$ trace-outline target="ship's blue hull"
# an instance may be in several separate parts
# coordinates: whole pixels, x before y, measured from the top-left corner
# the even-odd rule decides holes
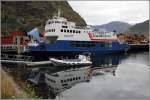
[[[79,53],[86,52],[97,53],[101,54],[110,53],[114,53],[127,51],[130,47],[128,44],[121,44],[117,41],[109,42],[101,42],[85,41],[67,41],[59,40],[54,43],[50,44],[44,43],[40,44],[37,46],[30,46],[29,49],[31,52],[50,52],[61,53],[59,52],[64,53]]]

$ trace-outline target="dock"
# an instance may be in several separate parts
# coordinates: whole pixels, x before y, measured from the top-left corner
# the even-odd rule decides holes
[[[129,52],[144,51],[149,51],[149,44],[130,44],[130,47]]]
[[[32,61],[32,57],[31,56],[19,55],[4,54],[2,54],[1,61],[0,59],[1,63],[14,64],[22,64],[28,66],[33,66],[44,65],[48,65],[52,64],[51,61]]]
[[[40,61],[38,62],[31,62],[27,63],[27,66],[34,66],[43,65],[47,65],[52,64],[51,61]]]
[[[11,63],[16,64],[23,64],[28,66],[32,66],[45,65],[51,65],[52,64],[51,61],[46,61],[32,62],[24,61],[20,61],[6,60],[1,60],[0,59],[1,63],[6,63],[13,64]]]

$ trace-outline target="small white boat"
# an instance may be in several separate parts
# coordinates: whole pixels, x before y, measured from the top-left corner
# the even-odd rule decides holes
[[[54,66],[72,66],[85,65],[91,65],[92,63],[90,60],[90,56],[80,55],[79,55],[78,59],[62,59],[62,60],[54,58],[50,58],[50,60]]]

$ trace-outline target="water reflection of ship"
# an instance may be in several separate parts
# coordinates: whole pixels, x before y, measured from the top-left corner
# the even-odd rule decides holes
[[[112,73],[113,76],[117,75],[115,74],[117,67],[117,65],[110,65],[112,66],[102,67],[97,67],[91,68],[92,72],[92,76],[102,75],[108,73]]]
[[[91,57],[92,63],[92,67],[98,67],[96,66],[103,67],[107,67],[115,65],[118,65],[121,61],[127,57],[127,55],[112,54],[111,54],[107,55],[94,55]]]
[[[85,82],[91,81],[90,80],[91,78],[90,67],[83,67],[81,68],[75,68],[63,71],[61,71],[54,73],[49,73],[51,74],[47,73],[45,75],[45,81],[49,87],[50,91],[51,91],[55,94],[61,93],[63,91],[70,88],[78,83]]]
[[[115,77],[116,68],[117,70],[117,65],[112,65],[114,66],[104,67],[93,67],[95,68],[87,67],[83,67],[72,69],[67,70],[63,71],[59,71],[54,73],[46,73],[45,76],[45,81],[47,84],[51,93],[55,95],[55,96],[66,90],[71,88],[78,83],[87,82],[89,82],[91,80],[92,76],[102,75],[108,73],[112,73]]]
[[[118,66],[118,65],[123,58],[125,57],[124,55],[120,56],[116,55],[107,55],[103,56],[94,56],[93,61],[94,61],[94,65],[92,66],[84,66],[72,67],[50,67],[47,69],[42,70],[42,69],[39,68],[39,73],[43,73],[43,71],[45,76],[44,83],[45,81],[49,89],[50,99],[52,95],[54,99],[56,96],[56,95],[60,94],[64,91],[68,89],[69,89],[75,85],[79,83],[86,82],[90,81],[90,80],[92,77],[93,76],[108,74],[108,73],[114,75],[114,77]],[[33,77],[30,81],[34,82],[36,79],[37,81],[39,76],[41,76],[37,74],[34,79]],[[35,70],[34,70],[35,72],[37,71]]]
[[[92,74],[95,75],[99,75],[109,73],[113,73],[111,74],[115,76],[115,73],[118,65],[121,61],[122,60],[127,57],[125,56],[127,55],[120,55],[114,54],[116,55],[110,54],[112,55],[99,55],[101,56],[97,55],[93,55],[92,59],[93,65],[91,69],[92,70]]]
[[[78,67],[60,68],[61,67],[50,69],[50,68],[48,69],[34,68],[31,74],[29,79],[28,77],[28,80],[36,85],[38,85],[42,83],[46,83],[45,87],[46,85],[47,86],[46,88],[50,89],[49,90],[48,94],[50,98],[54,98],[58,95],[62,93],[64,91],[71,88],[77,84],[84,82],[89,82],[91,80],[92,76],[102,75],[108,73],[113,73],[114,76],[117,68],[117,65],[111,65],[113,66],[101,67],[89,67],[91,66],[84,67],[86,66],[82,67],[83,66]],[[44,79],[42,78],[44,77]],[[44,76],[43,75],[44,73]]]

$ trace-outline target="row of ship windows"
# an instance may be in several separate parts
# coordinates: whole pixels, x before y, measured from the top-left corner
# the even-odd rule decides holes
[[[56,81],[49,78],[47,78],[47,80],[53,83],[56,83]]]
[[[55,32],[55,29],[48,29],[50,30],[46,30],[45,32]]]
[[[72,47],[82,47],[86,48],[95,47],[95,44],[71,44]]]
[[[81,31],[77,30],[71,30],[61,29],[61,32],[70,33],[79,33],[80,35]],[[45,32],[55,32],[55,29],[48,29],[50,30],[46,30]],[[86,32],[85,30],[84,32]]]
[[[61,32],[63,32],[67,33],[65,32],[70,33],[81,33],[81,31],[75,30],[71,30],[61,29]],[[55,32],[55,29],[48,29],[50,30],[46,30],[45,32]]]
[[[101,46],[99,47],[104,47],[108,48],[112,47],[112,43],[108,43],[102,42],[96,43],[94,42],[95,43],[89,42],[91,43],[87,42],[88,43],[82,42],[84,43],[80,42],[79,43],[77,42],[71,42],[71,46],[74,47],[85,47],[83,48],[95,47],[97,43],[98,44]]]
[[[61,32],[74,33],[81,33],[81,31],[77,30],[71,30],[61,29]]]
[[[48,22],[48,24],[57,23],[61,23],[67,25],[67,22],[61,21],[63,22],[57,21],[52,21]]]
[[[61,80],[61,83],[70,82],[68,81],[72,82],[70,81],[80,80],[82,78],[80,77],[74,77],[69,79],[63,80]],[[85,78],[85,77],[84,76],[84,78]]]
[[[75,30],[71,30],[69,31],[68,29],[66,32],[69,32],[72,33],[73,32],[73,33],[78,33],[77,30],[76,31]],[[68,26],[62,26],[62,28],[68,28]],[[90,31],[84,31],[84,33],[89,33]],[[65,32],[65,30],[64,31]],[[62,31],[63,31],[63,30]],[[71,31],[71,32],[70,31]]]

